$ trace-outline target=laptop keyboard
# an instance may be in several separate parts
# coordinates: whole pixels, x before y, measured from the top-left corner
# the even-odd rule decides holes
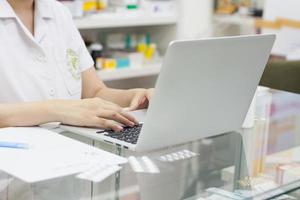
[[[105,136],[106,136],[123,141],[133,144],[137,144],[137,142],[140,132],[142,128],[142,124],[140,124],[133,127],[124,127],[123,131],[119,133],[117,133],[112,130],[107,130]]]

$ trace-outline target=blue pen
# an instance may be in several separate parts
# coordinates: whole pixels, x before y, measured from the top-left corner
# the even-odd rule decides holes
[[[0,148],[7,148],[22,149],[28,149],[29,147],[29,145],[24,143],[18,143],[10,142],[0,141]]]

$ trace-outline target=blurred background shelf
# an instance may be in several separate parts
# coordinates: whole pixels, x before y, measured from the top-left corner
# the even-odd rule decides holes
[[[217,23],[227,24],[231,24],[247,26],[254,26],[256,18],[251,16],[245,16],[238,14],[214,14],[213,20]]]
[[[103,81],[110,81],[127,79],[134,78],[144,77],[149,76],[158,75],[161,69],[161,63],[157,63],[159,64],[148,64],[143,66],[139,68],[131,68],[117,69],[109,71],[110,70],[99,71],[97,72]]]
[[[145,53],[150,44],[155,47],[154,57],[158,56],[163,58],[166,53],[169,42],[179,39],[191,39],[211,36],[211,18],[213,11],[213,1],[207,0],[202,1],[196,0],[182,1],[184,0],[156,0],[154,1],[142,0],[137,2],[142,3],[135,9],[127,9],[126,6],[115,6],[111,3],[104,9],[97,11],[85,11],[81,14],[78,14],[78,10],[70,8],[73,13],[74,21],[77,28],[78,28],[88,47],[92,45],[99,44],[103,47],[102,51],[105,59],[109,60],[109,58],[119,59],[118,54],[124,50],[127,44],[134,49],[140,48],[139,52]],[[122,89],[135,88],[149,88],[154,87],[160,70],[160,64],[148,65],[139,68],[126,68],[120,69],[117,65],[116,69],[109,71],[104,70],[97,72],[103,81],[110,87]],[[68,5],[71,1],[61,1]],[[147,44],[147,48],[143,50],[143,44]],[[122,58],[130,57],[122,54]],[[120,52],[113,51],[120,50]]]
[[[123,14],[111,13],[102,13],[100,14],[95,14],[80,18],[75,19],[75,23],[78,29],[84,30],[85,29],[97,29],[112,28],[133,27],[148,26],[167,25],[176,24],[177,20],[177,18],[176,14],[164,15],[147,15],[139,13],[132,13],[128,14],[124,13]]]
[[[221,37],[226,36],[243,35],[247,35],[256,34],[257,30],[255,26],[257,18],[252,16],[247,16],[236,13],[234,14],[214,14],[212,20],[213,20],[214,28],[214,32],[213,36]]]

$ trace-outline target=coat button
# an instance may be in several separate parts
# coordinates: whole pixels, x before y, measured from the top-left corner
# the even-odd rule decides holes
[[[54,96],[56,92],[55,93],[55,89],[51,88],[49,91],[49,94],[52,96]]]
[[[36,60],[40,62],[46,62],[46,57],[42,55],[38,55],[37,57],[36,55]]]

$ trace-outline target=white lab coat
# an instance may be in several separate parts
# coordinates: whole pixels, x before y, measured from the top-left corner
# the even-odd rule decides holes
[[[72,17],[68,10],[60,3],[54,0],[35,0],[35,32],[33,36],[23,24],[6,0],[0,0],[0,103],[12,103],[28,101],[35,101],[55,99],[81,99],[81,73],[94,65],[93,61],[87,50],[81,37],[73,22]]]

